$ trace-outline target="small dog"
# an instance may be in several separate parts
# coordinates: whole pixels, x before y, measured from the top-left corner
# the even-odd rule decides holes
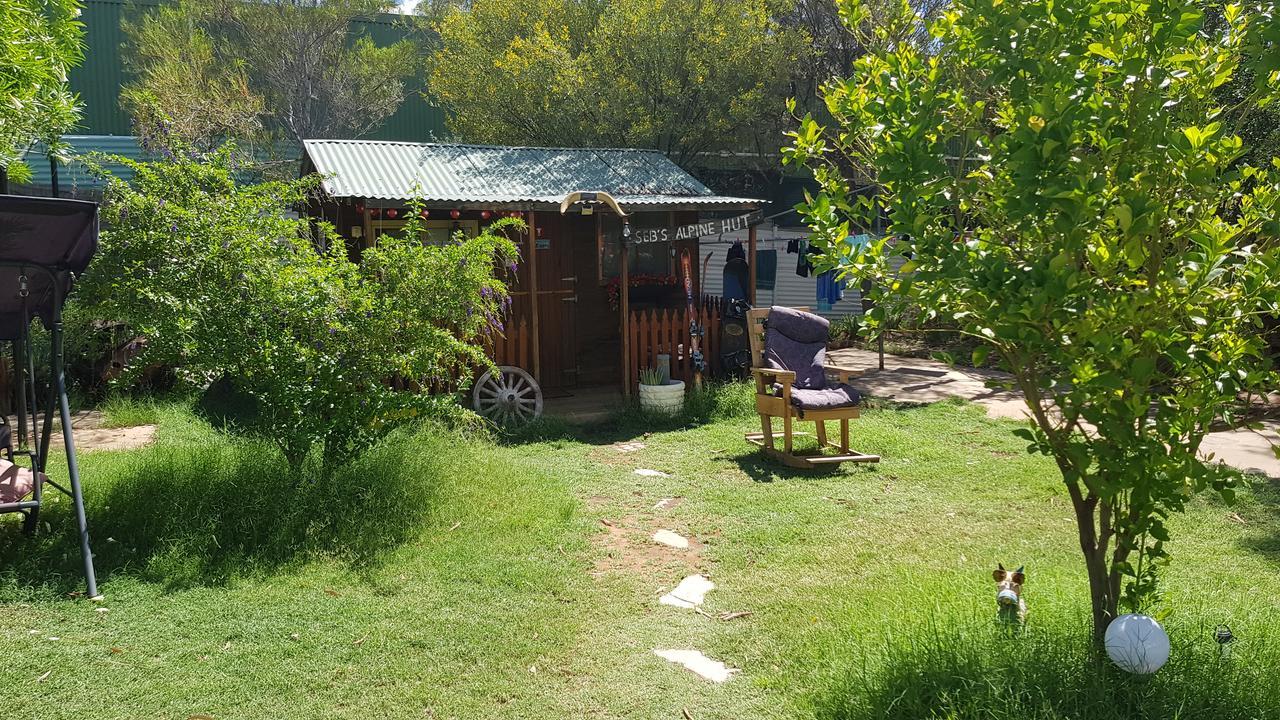
[[[1020,566],[1011,573],[1006,571],[1000,563],[993,573],[993,577],[997,585],[996,599],[999,619],[1006,624],[1016,624],[1020,626],[1025,624],[1027,613],[1027,607],[1022,595],[1022,589],[1025,579],[1024,567]]]

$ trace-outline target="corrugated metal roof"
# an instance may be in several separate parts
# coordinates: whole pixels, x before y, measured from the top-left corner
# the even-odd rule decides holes
[[[330,196],[405,201],[416,198],[431,202],[510,204],[558,204],[566,194],[577,191],[605,191],[627,206],[693,206],[707,209],[758,204],[757,200],[718,196],[662,154],[653,150],[543,148],[348,140],[308,140],[304,142],[305,155],[318,173],[325,175],[324,188]]]

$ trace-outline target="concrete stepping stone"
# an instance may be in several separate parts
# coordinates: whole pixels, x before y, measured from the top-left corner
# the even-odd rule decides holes
[[[675,589],[660,598],[659,602],[664,605],[687,609],[694,609],[703,604],[706,594],[717,586],[705,576],[699,574],[689,576],[683,579]]]
[[[670,530],[663,529],[655,532],[652,538],[655,542],[674,548],[684,550],[689,549],[689,543],[688,539]]]
[[[647,448],[644,442],[624,442],[622,443],[615,443],[614,448],[620,453],[630,453],[639,451]]]
[[[703,678],[718,684],[729,680],[741,670],[734,668],[728,668],[723,662],[712,660],[699,651],[690,649],[683,649],[661,650],[655,649],[654,654],[673,663],[679,664]]]
[[[653,506],[653,510],[665,510],[676,506],[680,503],[680,498],[664,498],[660,500]]]
[[[644,477],[662,477],[660,478],[670,477],[670,475],[664,472],[656,470],[642,468],[634,470],[634,474]]]

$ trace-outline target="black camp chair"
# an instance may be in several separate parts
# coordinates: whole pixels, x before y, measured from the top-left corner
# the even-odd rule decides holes
[[[10,437],[10,462],[4,462],[0,480],[0,511],[24,514],[24,531],[34,534],[43,502],[43,487],[46,483],[70,496],[73,500],[89,598],[98,595],[76,456],[63,365],[63,306],[76,276],[84,272],[98,247],[98,204],[71,200],[0,195],[0,341],[11,341],[14,354],[14,384],[17,390],[16,437]],[[51,369],[43,397],[37,384],[29,323],[37,317],[49,332]],[[66,457],[69,489],[45,476],[55,410],[60,416]],[[38,417],[42,422],[39,430],[34,426]],[[30,468],[19,467],[25,458]]]

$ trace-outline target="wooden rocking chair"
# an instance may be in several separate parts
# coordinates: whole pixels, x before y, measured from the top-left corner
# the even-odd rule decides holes
[[[859,372],[824,367],[826,345],[829,335],[828,321],[801,308],[772,307],[748,310],[748,326],[756,391],[756,404],[763,432],[747,434],[746,439],[762,448],[766,455],[788,466],[801,469],[836,466],[845,462],[878,462],[881,457],[849,450],[849,420],[859,417],[860,394],[848,385],[849,377]],[[803,453],[795,452],[793,438],[809,434],[792,431],[795,420],[815,422],[818,450]],[[827,420],[838,420],[840,424],[839,445],[828,441],[826,426]],[[776,417],[782,420],[781,450],[776,447],[772,421]],[[827,373],[832,373],[838,382],[828,382]],[[835,449],[837,454],[827,454],[825,449]]]

